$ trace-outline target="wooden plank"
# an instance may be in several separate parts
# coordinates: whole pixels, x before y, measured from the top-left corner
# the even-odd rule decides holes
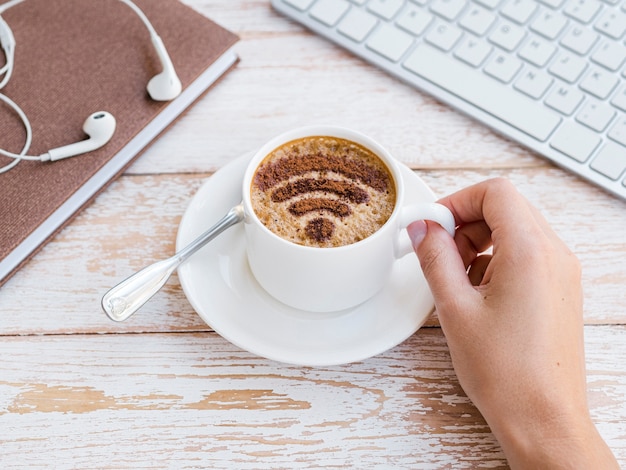
[[[479,124],[311,33],[273,11],[267,0],[246,2],[244,7],[238,2],[189,2],[199,11],[240,35],[241,41],[235,46],[241,60],[237,67],[191,109],[154,144],[150,150],[129,169],[129,173],[196,172],[213,171],[242,153],[252,151],[275,135],[299,126],[315,124],[332,124],[352,128],[368,134],[378,140],[402,161],[428,168],[455,168],[541,166],[547,164],[526,150]]]
[[[0,291],[0,334],[206,330],[206,326],[190,307],[175,276],[156,297],[134,317],[122,324],[114,324],[101,312],[99,301],[104,292],[125,277],[152,262],[172,255],[179,222],[191,198],[209,175],[205,174],[124,177],[103,194],[10,281]],[[626,299],[626,268],[621,255],[626,252],[626,220],[623,216],[623,203],[557,169],[530,168],[513,170],[494,170],[422,171],[418,172],[437,194],[442,195],[487,178],[497,176],[508,176],[542,211],[558,233],[579,257],[583,266],[583,282],[586,299],[585,316],[587,323],[625,323],[626,313],[622,308]],[[428,324],[437,324],[433,317]]]
[[[269,361],[245,353],[212,333],[129,335],[85,335],[0,338],[0,356],[12,358],[0,365],[0,418],[3,467],[56,464],[54,468],[121,467],[286,468],[449,468],[504,467],[503,456],[487,425],[457,384],[442,332],[437,328],[424,329],[398,347],[361,363],[323,368],[294,367]],[[623,400],[626,395],[626,328],[591,326],[586,328],[590,404],[595,422],[623,465],[626,461],[626,409]]]

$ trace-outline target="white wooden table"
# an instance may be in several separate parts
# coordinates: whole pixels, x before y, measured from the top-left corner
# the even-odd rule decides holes
[[[448,468],[506,467],[504,456],[484,420],[463,393],[455,377],[445,340],[434,314],[413,337],[389,351],[362,362],[332,367],[301,367],[265,360],[232,345],[209,328],[189,305],[176,275],[142,310],[124,324],[111,323],[100,309],[100,297],[109,287],[144,265],[172,254],[180,218],[196,191],[216,170],[287,129],[306,124],[336,124],[357,129],[377,139],[441,195],[493,176],[508,176],[545,215],[583,264],[589,399],[594,421],[624,467],[626,458],[626,204],[550,164],[477,123],[401,83],[273,12],[267,0],[185,0],[189,5],[240,35],[238,66],[147,151],[135,164],[0,290],[0,464],[1,468]]]

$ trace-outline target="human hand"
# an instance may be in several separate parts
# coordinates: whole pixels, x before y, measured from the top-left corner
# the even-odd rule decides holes
[[[442,329],[446,337],[457,376],[466,393],[481,412],[499,441],[512,467],[553,468],[617,468],[617,462],[591,422],[587,404],[583,333],[582,296],[579,262],[535,208],[506,179],[494,179],[469,187],[441,200],[454,214],[458,229],[454,240],[437,224],[422,221],[411,224],[408,231],[434,297]],[[493,254],[481,254],[490,247]]]

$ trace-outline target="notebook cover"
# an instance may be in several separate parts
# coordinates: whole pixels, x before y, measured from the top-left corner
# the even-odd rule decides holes
[[[8,84],[0,92],[12,99],[24,110],[32,125],[33,139],[28,155],[40,155],[50,149],[85,139],[82,127],[87,116],[98,110],[107,110],[116,117],[117,127],[113,138],[103,147],[88,154],[49,163],[21,161],[16,167],[0,175],[0,261],[19,255],[21,262],[0,280],[0,286],[35,252],[17,253],[16,248],[43,224],[53,220],[57,227],[46,238],[53,236],[70,219],[54,220],[65,201],[71,203],[76,192],[87,192],[90,196],[76,207],[71,217],[117,176],[150,142],[140,142],[145,128],[164,118],[168,124],[180,115],[182,102],[154,102],[149,97],[145,88],[150,78],[162,70],[144,24],[128,6],[116,0],[28,0],[7,10],[2,16],[12,29],[16,42],[14,72]],[[207,80],[205,71],[213,64],[217,67],[238,37],[176,0],[136,0],[164,42],[183,85],[183,93],[200,86],[203,93],[218,77]],[[0,148],[19,154],[24,144],[25,132],[19,117],[7,106],[0,101]],[[97,182],[106,164],[117,156],[128,153],[128,147],[136,148],[108,181]],[[10,159],[0,155],[0,165],[10,164]],[[5,59],[0,53],[0,67]]]

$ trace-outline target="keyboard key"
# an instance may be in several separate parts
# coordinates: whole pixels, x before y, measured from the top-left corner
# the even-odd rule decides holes
[[[587,67],[587,62],[583,59],[577,56],[567,52],[562,52],[549,68],[549,72],[558,77],[570,83],[576,82]]]
[[[622,117],[618,119],[616,123],[608,133],[608,137],[625,146],[626,146],[626,117],[622,115]]]
[[[315,0],[283,0],[284,2],[301,11],[303,11],[309,8],[310,6],[314,1]]]
[[[522,67],[522,62],[509,55],[498,53],[494,57],[484,69],[485,73],[499,80],[504,83],[509,83]]]
[[[540,141],[545,141],[562,120],[559,116],[509,88],[498,84],[483,74],[451,58],[431,47],[419,44],[403,64],[404,67],[424,79],[443,87],[458,97],[472,104],[495,117],[510,123],[514,127]],[[462,81],[456,78],[463,77]]]
[[[501,0],[476,0],[476,2],[485,7],[492,10],[494,9],[500,4]]]
[[[536,70],[528,69],[523,72],[519,78],[515,83],[514,88],[534,99],[538,99],[543,96],[554,80],[546,74]]]
[[[428,42],[444,51],[450,51],[462,36],[462,31],[454,26],[452,25],[440,22],[428,32],[425,38]]]
[[[372,35],[367,42],[367,46],[372,50],[394,62],[400,59],[413,43],[413,37],[409,34],[387,24],[382,24]]]
[[[561,7],[562,3],[566,0],[539,0],[541,3],[553,9],[557,9]]]
[[[605,41],[593,54],[591,58],[593,61],[603,66],[612,71],[617,71],[622,65],[626,59],[626,48],[618,43],[611,41]]]
[[[626,14],[619,12],[608,11],[594,25],[595,29],[615,39],[620,39],[626,31]]]
[[[600,99],[604,99],[608,97],[615,88],[619,81],[617,77],[610,73],[599,69],[592,69],[580,84],[580,88],[592,94]]]
[[[549,94],[545,101],[547,105],[568,116],[573,113],[583,100],[584,94],[576,89],[571,87],[562,86],[558,86]]]
[[[561,44],[571,50],[581,55],[586,55],[594,45],[598,39],[598,35],[587,29],[578,26],[574,26],[567,32],[561,40]]]
[[[468,64],[474,67],[480,66],[489,55],[493,48],[487,43],[472,37],[471,37],[466,40],[455,50],[454,55]]]
[[[609,106],[603,103],[591,101],[586,103],[576,117],[577,121],[598,132],[604,131],[615,115],[615,111]]]
[[[552,40],[559,36],[568,23],[568,20],[556,13],[547,10],[542,13],[531,23],[530,28],[537,33],[548,39]]]
[[[319,0],[313,7],[309,13],[315,19],[328,26],[334,26],[350,7],[347,1],[343,0]]]
[[[485,9],[480,7],[471,7],[466,13],[460,22],[460,26],[469,31],[479,36],[484,35],[496,20],[496,16],[492,13]]]
[[[600,173],[613,180],[617,180],[626,168],[626,148],[616,143],[609,141],[600,151],[595,159],[591,163],[591,168]]]
[[[597,134],[575,123],[569,122],[565,122],[558,129],[550,140],[550,146],[570,157],[582,163],[588,159],[600,143],[601,139]]]
[[[392,19],[398,12],[403,5],[405,0],[371,0],[367,7],[369,11],[386,20]]]
[[[431,11],[444,18],[450,21],[455,20],[467,4],[466,0],[434,0],[430,7]]]
[[[568,3],[564,10],[565,14],[583,23],[589,23],[600,10],[602,6],[600,2],[596,0],[576,0],[568,2]]]
[[[524,38],[526,34],[523,29],[508,22],[504,22],[499,24],[489,37],[490,41],[495,44],[510,52],[516,49]]]
[[[616,107],[623,111],[626,111],[626,86],[624,86],[616,93],[611,101],[611,104]]]
[[[362,10],[352,8],[339,24],[338,29],[339,32],[357,42],[363,41],[376,25],[378,21],[374,16]]]
[[[519,24],[523,24],[528,21],[538,8],[537,4],[532,0],[509,0],[507,4],[502,8],[501,12],[503,16]]]
[[[434,19],[434,16],[426,11],[422,8],[412,6],[408,6],[403,12],[397,20],[397,25],[403,29],[417,36],[422,34]]]
[[[544,67],[552,57],[556,51],[556,47],[552,44],[538,38],[532,38],[523,46],[519,53],[519,56],[529,62],[539,67]]]

